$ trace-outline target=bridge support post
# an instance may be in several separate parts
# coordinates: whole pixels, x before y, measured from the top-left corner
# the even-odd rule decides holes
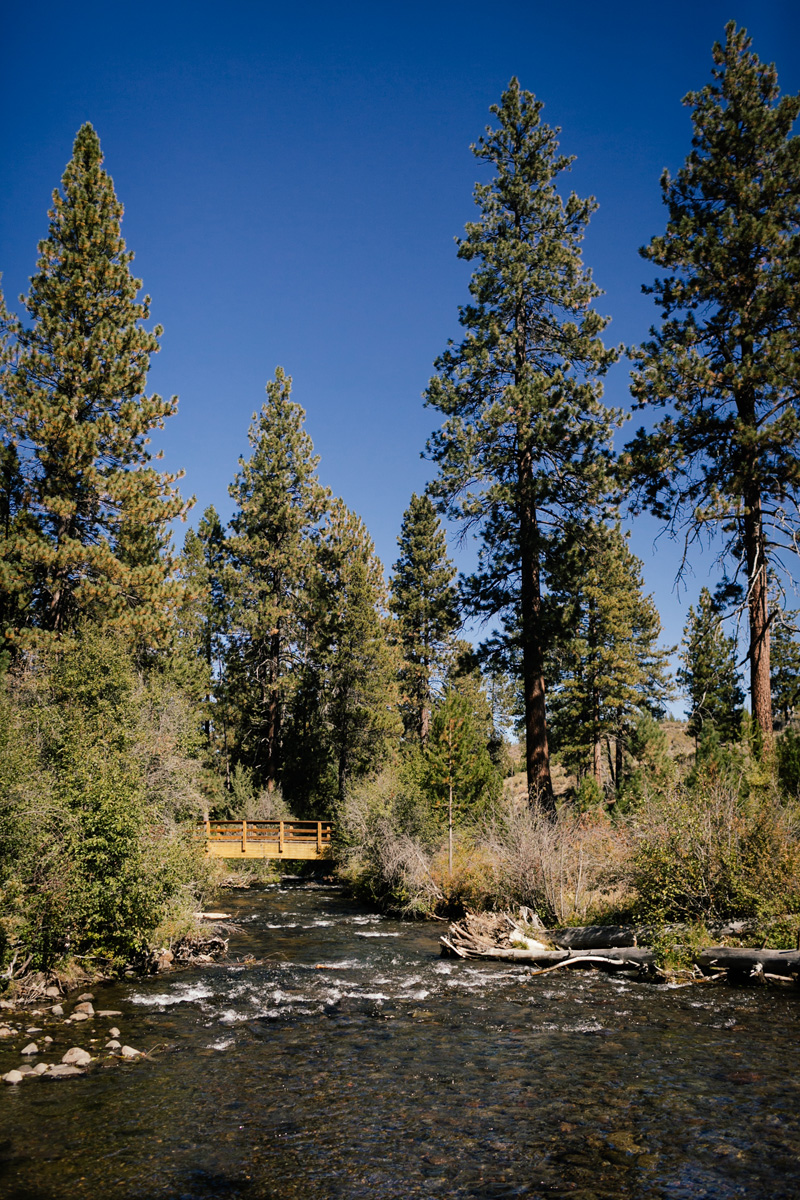
[[[322,854],[322,822],[318,820],[317,825],[317,851],[320,858]]]
[[[247,850],[247,821],[243,819],[242,824],[242,854],[246,856]]]

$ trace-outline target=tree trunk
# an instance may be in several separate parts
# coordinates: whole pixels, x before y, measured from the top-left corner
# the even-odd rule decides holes
[[[760,732],[764,754],[770,756],[774,750],[770,665],[770,643],[767,568],[760,499],[757,495],[745,498],[746,511],[744,521],[748,582],[749,646],[751,712]]]

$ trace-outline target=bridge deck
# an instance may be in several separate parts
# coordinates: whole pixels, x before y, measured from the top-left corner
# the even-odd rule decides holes
[[[277,858],[292,860],[325,858],[331,843],[331,823],[326,821],[205,821],[206,853],[212,856],[230,859],[255,858]]]

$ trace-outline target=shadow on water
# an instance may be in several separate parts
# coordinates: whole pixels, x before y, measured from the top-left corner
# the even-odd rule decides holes
[[[794,1070],[799,1012],[795,993],[698,987],[679,992],[594,973],[531,979],[524,967],[439,959],[438,926],[399,924],[358,907],[333,889],[300,885],[226,894],[222,905],[239,923],[230,953],[260,959],[96,989],[96,1008],[119,1009],[123,1041],[153,1054],[145,1061],[104,1065],[102,1056],[85,1077],[61,1080],[32,1079],[0,1091],[0,1196],[23,1200],[119,1197],[123,1200],[199,1200],[228,1197],[246,1200],[344,1200],[434,1198],[568,1197],[572,1200],[626,1200],[742,1197],[787,1200],[800,1194],[800,1092]],[[74,1043],[100,1053],[112,1022],[97,1019],[69,1028],[48,1016],[37,1020],[55,1038],[46,1061],[56,1061]],[[19,1065],[21,1038],[0,1045],[0,1070]]]

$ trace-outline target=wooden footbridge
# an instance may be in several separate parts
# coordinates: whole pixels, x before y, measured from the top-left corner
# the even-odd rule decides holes
[[[292,860],[324,859],[331,844],[331,823],[326,821],[269,820],[265,821],[209,821],[205,822],[206,851],[210,856],[231,859],[254,858],[270,858]]]

